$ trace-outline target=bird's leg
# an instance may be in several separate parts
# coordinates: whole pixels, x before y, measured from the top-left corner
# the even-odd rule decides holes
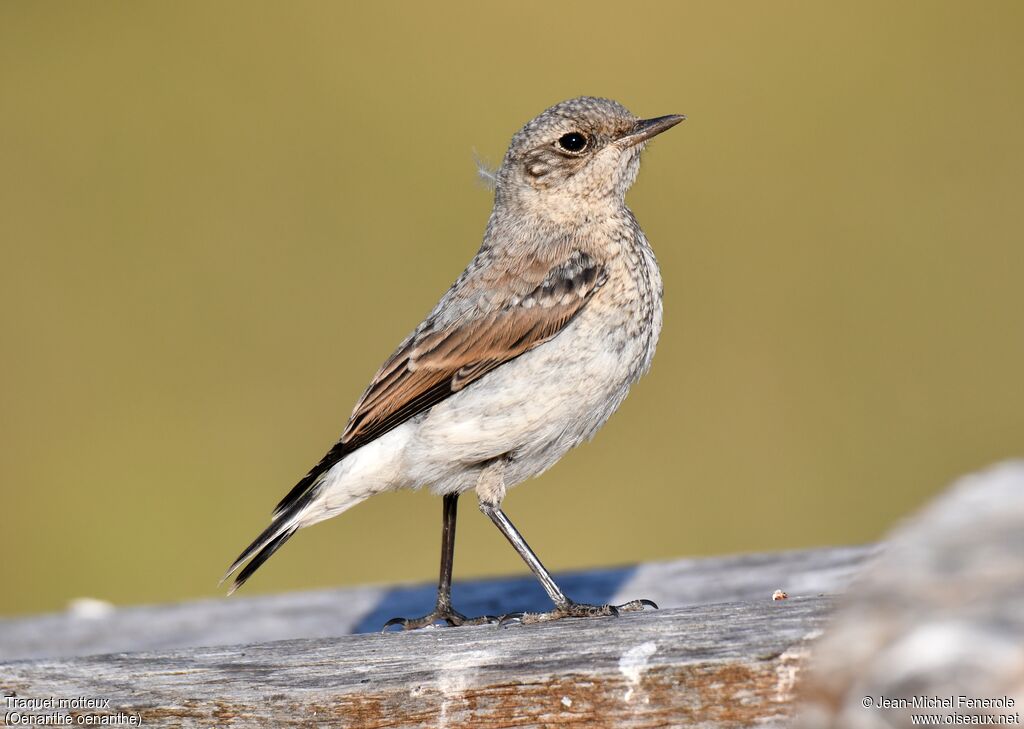
[[[522,536],[501,509],[499,504],[491,503],[481,496],[480,508],[494,523],[533,572],[556,607],[548,613],[516,613],[505,616],[501,622],[513,620],[525,623],[545,622],[566,617],[593,617],[617,615],[621,612],[641,611],[646,607],[658,608],[653,601],[645,599],[634,600],[621,605],[593,605],[577,603],[566,596]]]
[[[393,618],[383,626],[382,632],[395,625],[400,625],[405,630],[421,628],[443,621],[450,626],[471,625],[498,622],[496,616],[483,616],[475,618],[468,618],[452,608],[451,601],[451,588],[454,553],[455,533],[457,513],[458,493],[443,496],[443,515],[440,574],[439,578],[437,600],[434,611],[422,617],[413,619]]]
[[[457,512],[459,493],[444,495],[443,500],[443,514],[440,570],[436,608],[435,612],[440,613],[451,612],[451,584],[452,580]]]

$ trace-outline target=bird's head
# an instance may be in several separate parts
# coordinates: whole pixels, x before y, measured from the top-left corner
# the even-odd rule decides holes
[[[529,122],[514,136],[497,174],[496,199],[498,204],[513,205],[520,209],[546,215],[574,217],[621,206],[626,192],[635,180],[639,167],[640,153],[648,140],[682,121],[684,116],[672,115],[640,120],[617,102],[605,98],[577,97],[551,107]]]

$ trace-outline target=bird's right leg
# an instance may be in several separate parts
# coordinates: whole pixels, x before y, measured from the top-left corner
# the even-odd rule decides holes
[[[512,620],[524,623],[544,622],[567,617],[596,617],[617,615],[622,612],[643,611],[645,607],[658,608],[653,601],[646,599],[633,600],[621,605],[594,605],[575,602],[564,593],[519,532],[501,509],[501,503],[506,493],[500,461],[482,474],[476,490],[479,498],[479,507],[499,529],[534,574],[547,594],[554,604],[554,610],[546,613],[513,613],[503,617],[501,623]]]
[[[430,626],[442,621],[450,626],[473,625],[498,622],[498,618],[494,616],[483,616],[475,618],[468,618],[452,608],[451,601],[451,590],[457,510],[459,493],[443,496],[443,512],[441,558],[437,600],[434,612],[415,619],[393,618],[383,626],[382,632],[395,625],[401,625],[404,631]]]

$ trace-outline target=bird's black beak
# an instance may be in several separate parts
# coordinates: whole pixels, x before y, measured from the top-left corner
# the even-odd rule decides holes
[[[661,133],[673,127],[686,119],[686,115],[668,115],[650,119],[638,120],[631,131],[619,138],[618,143],[624,146],[632,146],[644,142]]]

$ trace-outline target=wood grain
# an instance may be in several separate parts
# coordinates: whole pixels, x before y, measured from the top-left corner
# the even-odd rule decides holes
[[[0,665],[3,694],[21,697],[84,696],[111,699],[108,713],[125,712],[140,717],[143,726],[208,727],[318,726],[363,729],[390,727],[568,727],[769,726],[784,723],[792,711],[794,682],[807,653],[808,643],[819,634],[831,607],[830,598],[810,597],[773,602],[768,596],[757,602],[720,604],[588,620],[568,620],[547,624],[438,629],[402,634],[367,634],[328,639],[283,641],[254,645],[16,662]]]
[[[409,585],[375,586],[307,591],[261,596],[237,594],[229,598],[208,599],[170,604],[81,610],[0,620],[0,662],[28,658],[65,657],[118,652],[163,651],[189,647],[228,645],[305,638],[324,638],[378,630],[390,617],[422,615],[434,606],[436,583]],[[762,601],[779,588],[793,596],[841,593],[875,547],[834,547],[817,549],[675,560],[557,575],[558,582],[574,600],[592,603],[620,603],[637,598],[651,598],[664,609],[727,602]],[[514,611],[550,609],[549,600],[532,576],[524,576],[456,582],[452,591],[456,607],[466,615],[503,614]]]

